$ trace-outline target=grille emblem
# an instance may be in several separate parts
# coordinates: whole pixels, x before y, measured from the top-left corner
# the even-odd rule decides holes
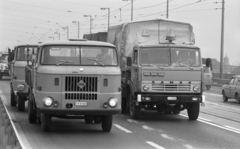
[[[84,83],[81,79],[80,82],[77,83],[77,84],[81,89],[86,85],[85,82]]]
[[[83,68],[79,68],[80,71],[82,72],[84,69]]]

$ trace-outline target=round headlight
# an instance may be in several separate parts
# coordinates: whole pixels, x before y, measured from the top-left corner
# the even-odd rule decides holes
[[[27,87],[23,84],[19,84],[17,87],[18,91],[23,92],[26,88]]]
[[[200,86],[199,85],[195,85],[193,88],[193,91],[196,92],[200,90]]]
[[[49,97],[45,97],[43,100],[44,105],[47,107],[48,107],[52,106],[53,102],[53,99]]]
[[[117,106],[118,99],[116,98],[111,98],[111,100],[110,98],[108,102],[109,106],[113,108]]]
[[[143,88],[144,91],[148,91],[150,88],[150,86],[148,85],[144,85]]]

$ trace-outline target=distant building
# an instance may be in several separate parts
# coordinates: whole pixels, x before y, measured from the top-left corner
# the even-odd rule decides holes
[[[230,66],[229,59],[227,55],[227,53],[223,60],[223,65],[226,66]]]

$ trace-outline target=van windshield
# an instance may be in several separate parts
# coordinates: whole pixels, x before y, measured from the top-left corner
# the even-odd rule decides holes
[[[90,65],[111,66],[117,66],[118,64],[117,58],[116,49],[115,49],[111,47],[105,47],[85,46],[47,46],[43,48],[41,56],[41,64],[46,65]]]
[[[200,56],[199,51],[198,49],[188,48],[161,48],[158,47],[154,48],[142,48],[140,51],[140,59],[139,61],[141,65],[152,65],[171,66],[181,67],[192,66],[200,66]]]
[[[37,51],[37,46],[28,46],[30,47],[24,46],[19,47],[17,49],[17,53],[16,60],[19,61],[27,61],[27,60],[29,57],[33,52],[33,50],[36,55]],[[29,49],[29,52],[27,52],[27,49]]]

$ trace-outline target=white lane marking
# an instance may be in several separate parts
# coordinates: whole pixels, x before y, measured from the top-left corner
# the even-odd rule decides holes
[[[146,125],[143,125],[142,127],[147,130],[152,131],[154,131],[154,128],[152,128]]]
[[[199,119],[211,122],[212,121],[204,118],[198,117],[198,119]]]
[[[127,133],[131,133],[133,132],[117,124],[114,124],[114,126],[123,131]]]
[[[235,130],[240,132],[240,129],[235,128],[230,126],[224,125],[224,127],[226,127],[230,129]]]
[[[146,142],[146,143],[156,148],[157,149],[165,149],[165,148],[153,142],[149,141]]]
[[[166,134],[160,134],[163,138],[168,139],[174,141],[176,140],[174,138],[169,136]]]
[[[211,102],[204,102],[208,104],[219,105],[219,104]]]
[[[216,103],[210,102],[205,102],[207,103],[217,105],[217,106],[226,108],[235,110],[240,111],[240,109],[235,108],[227,106],[221,105]]]
[[[229,126],[223,126],[212,123],[204,120],[199,119],[196,121],[199,121],[213,126],[227,130],[240,134],[240,130]],[[178,114],[184,117],[189,117],[183,114]]]
[[[222,97],[222,95],[218,94],[210,93],[206,93],[205,91],[204,95],[207,94],[209,95]]]
[[[127,119],[128,122],[133,123],[137,123],[139,122],[131,119]]]
[[[188,144],[183,144],[183,146],[184,146],[188,149],[195,149],[195,148]]]

